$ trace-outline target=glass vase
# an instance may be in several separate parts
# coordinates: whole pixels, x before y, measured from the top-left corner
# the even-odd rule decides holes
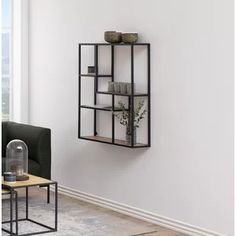
[[[126,129],[126,142],[130,145],[132,145],[132,131],[131,126],[127,126]],[[136,127],[133,127],[133,144],[136,145],[137,141],[136,142],[137,138],[136,131]]]

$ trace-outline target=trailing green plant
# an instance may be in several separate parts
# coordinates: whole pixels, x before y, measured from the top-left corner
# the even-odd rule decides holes
[[[119,123],[124,126],[129,127],[131,123],[132,125],[132,120],[133,118],[135,128],[139,128],[139,125],[142,119],[144,119],[145,115],[147,112],[144,105],[144,100],[140,101],[134,109],[133,114],[125,108],[125,104],[123,102],[119,101],[118,104],[118,108],[122,110],[121,112],[114,112],[115,117],[119,119]]]

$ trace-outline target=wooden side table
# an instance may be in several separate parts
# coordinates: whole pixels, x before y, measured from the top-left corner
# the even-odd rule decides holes
[[[15,183],[2,182],[2,188],[8,190],[8,195],[10,192],[10,210],[11,214],[10,221],[8,221],[2,222],[2,224],[6,223],[10,223],[10,231],[9,231],[5,229],[3,230],[11,235],[24,236],[32,235],[41,234],[52,232],[56,232],[57,231],[58,219],[58,185],[56,181],[47,180],[47,179],[39,177],[33,175],[29,175],[29,180],[23,181],[18,181]],[[55,223],[54,227],[49,226],[41,223],[34,220],[30,219],[29,214],[28,200],[29,194],[29,189],[30,187],[39,186],[43,186],[41,185],[48,186],[54,185],[55,187]],[[20,221],[28,221],[43,227],[46,228],[44,231],[30,233],[18,234],[18,222]],[[18,211],[17,202],[18,200],[17,195],[17,189],[21,189],[19,188],[24,188],[26,192],[25,199],[25,212],[26,210],[25,218],[19,219],[18,218]],[[16,220],[13,220],[13,198],[14,194],[16,194],[15,196],[16,202]],[[16,224],[16,231],[17,232],[13,233],[13,222],[17,223]]]

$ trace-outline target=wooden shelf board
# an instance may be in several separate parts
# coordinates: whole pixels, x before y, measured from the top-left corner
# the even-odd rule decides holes
[[[112,110],[112,106],[104,105],[82,105],[80,106],[81,108],[92,109],[107,111],[111,111],[109,112],[114,111],[122,111],[122,109],[118,108],[114,108],[116,109]]]
[[[92,74],[93,73],[89,74],[79,74],[79,76],[84,77],[112,77],[112,75],[102,75],[98,74],[100,75]]]
[[[130,45],[137,46],[147,46],[151,44],[149,43],[132,43],[134,44],[126,43],[111,43],[113,44],[109,43],[81,43],[78,45],[85,46],[97,46],[95,45],[100,46],[132,46]]]
[[[112,138],[105,137],[99,136],[83,136],[80,138],[85,139],[87,139],[88,140],[102,142],[112,144]],[[124,140],[116,139],[115,139],[114,144],[123,145],[121,146],[133,147]],[[147,144],[137,143],[133,146],[136,147],[145,147],[149,146]]]
[[[124,96],[132,96],[131,94],[126,94],[116,93],[104,91],[98,91],[97,94],[104,94],[109,95]],[[148,94],[142,93],[134,93],[133,96],[138,96],[142,97],[147,96],[148,96]]]

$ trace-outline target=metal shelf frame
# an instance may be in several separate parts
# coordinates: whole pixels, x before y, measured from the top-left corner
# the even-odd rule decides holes
[[[151,65],[150,52],[150,43],[120,44],[96,43],[80,43],[78,46],[78,56],[79,60],[78,67],[78,93],[79,91],[78,100],[78,138],[93,141],[132,148],[149,147],[151,146],[151,74],[150,70]],[[115,111],[115,96],[128,96],[128,107],[131,114],[132,124],[134,124],[134,116],[132,115],[134,112],[134,101],[135,97],[145,97],[147,100],[147,118],[148,126],[147,128],[148,136],[147,144],[134,144],[134,125],[131,126],[131,144],[120,143],[120,140],[115,139],[115,116],[112,112],[112,135],[111,139],[101,137],[100,139],[97,132],[97,110],[108,111]],[[99,81],[98,78],[109,77],[111,81],[115,81],[114,75],[114,71],[115,61],[114,59],[115,47],[123,47],[129,47],[130,51],[131,63],[130,65],[131,69],[131,94],[121,94],[113,93],[102,91],[98,91],[98,85]],[[145,46],[147,53],[147,93],[134,93],[134,47],[137,46]],[[84,77],[90,77],[94,79],[94,106],[98,105],[97,102],[97,95],[100,94],[108,95],[112,96],[112,102],[111,109],[95,108],[81,104],[81,79]],[[111,48],[111,74],[107,75],[98,75],[98,50],[99,46],[107,46]],[[83,46],[92,46],[94,49],[94,65],[97,71],[93,74],[82,74],[81,71],[82,58],[81,53]],[[93,136],[87,137],[81,135],[81,109],[93,109],[93,117],[94,115],[93,124]]]

